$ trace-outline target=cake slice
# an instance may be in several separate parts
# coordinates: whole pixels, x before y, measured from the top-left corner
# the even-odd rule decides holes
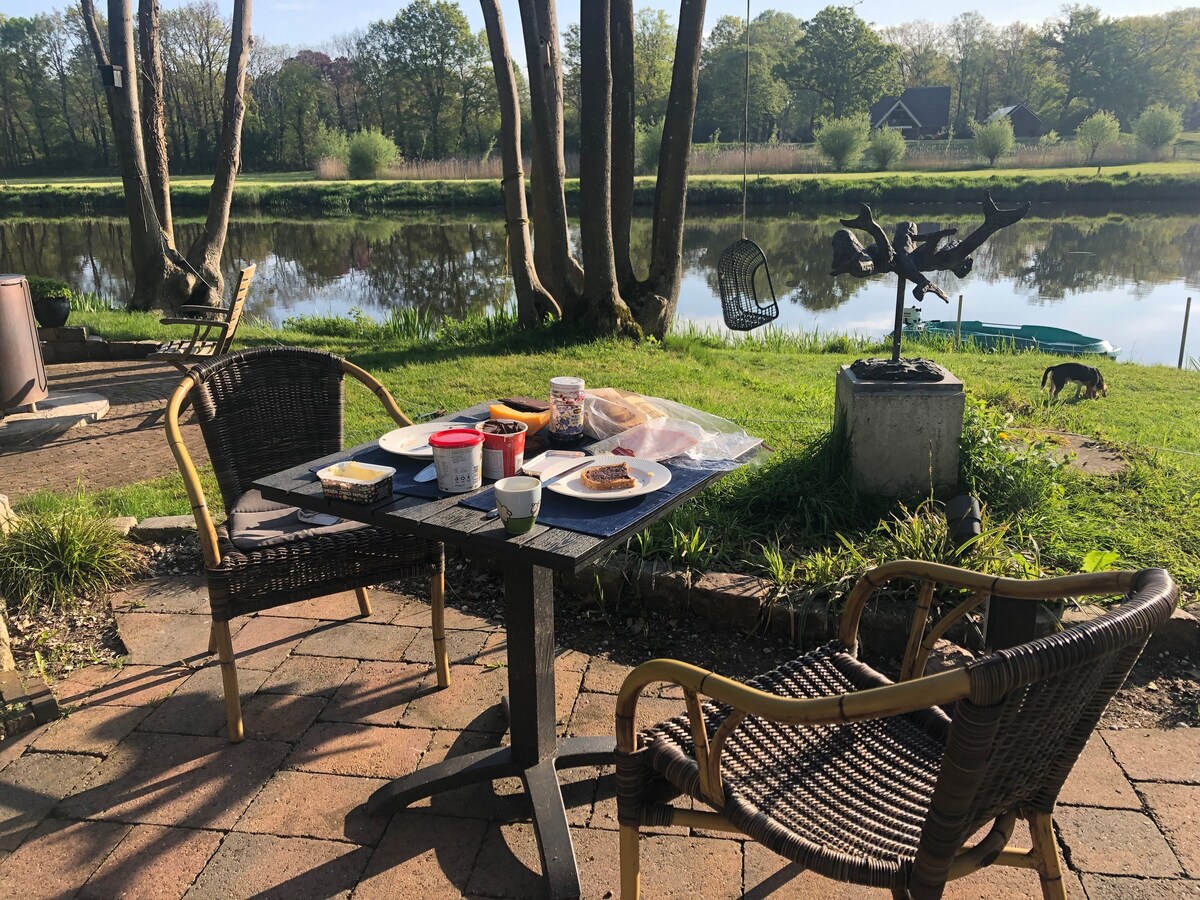
[[[619,463],[600,465],[584,469],[581,473],[581,482],[587,489],[600,491],[607,490],[617,490],[636,487],[637,482],[631,477],[628,463]]]

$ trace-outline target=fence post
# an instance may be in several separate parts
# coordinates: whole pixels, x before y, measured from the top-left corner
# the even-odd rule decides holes
[[[961,350],[961,329],[963,302],[963,296],[961,293],[958,297],[957,317],[956,328],[956,350]]]
[[[1192,298],[1188,297],[1186,302],[1185,313],[1178,363],[1178,368],[1183,370],[1185,359],[1185,351]]]

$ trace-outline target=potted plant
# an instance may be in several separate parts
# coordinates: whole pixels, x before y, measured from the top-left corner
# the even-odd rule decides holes
[[[65,326],[70,314],[72,291],[68,284],[54,279],[33,277],[28,279],[35,316],[40,326],[48,328],[55,328]]]

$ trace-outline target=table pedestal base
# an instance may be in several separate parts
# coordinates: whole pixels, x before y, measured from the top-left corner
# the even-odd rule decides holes
[[[556,753],[530,766],[517,758],[510,746],[466,754],[417,771],[379,788],[369,799],[367,807],[370,815],[391,815],[412,802],[457,787],[507,777],[521,777],[531,803],[534,828],[537,836],[544,878],[550,900],[574,900],[580,896],[580,886],[569,828],[556,770],[583,766],[612,764],[615,746],[614,737],[570,737],[559,743]]]

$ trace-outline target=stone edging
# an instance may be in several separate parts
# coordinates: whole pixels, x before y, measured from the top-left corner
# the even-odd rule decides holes
[[[89,334],[87,328],[82,326],[66,326],[57,328],[38,328],[43,360],[47,364],[54,364],[104,360],[138,360],[147,358],[159,345],[158,341],[151,340],[131,341],[109,341],[101,337]]]
[[[761,628],[801,646],[810,646],[833,638],[837,633],[841,611],[821,603],[794,604],[786,599],[776,600],[777,590],[773,581],[746,574],[676,570],[664,562],[643,560],[627,553],[615,553],[581,573],[563,576],[564,585],[577,593],[615,600],[632,593],[650,608],[669,613],[689,613],[748,633]],[[860,641],[876,654],[902,655],[912,618],[910,604],[884,606],[876,602],[870,606],[860,625]],[[1148,652],[1190,653],[1200,648],[1200,620],[1184,609],[1178,609],[1167,623],[1154,634]],[[171,541],[195,532],[194,517],[184,515],[147,518],[133,525],[128,519],[112,522],[141,543]],[[1039,608],[1038,633],[1047,635],[1058,629],[1060,616],[1066,624],[1100,614],[1088,608],[1056,614],[1043,605]],[[952,629],[949,637],[961,644],[974,644],[966,634]]]

